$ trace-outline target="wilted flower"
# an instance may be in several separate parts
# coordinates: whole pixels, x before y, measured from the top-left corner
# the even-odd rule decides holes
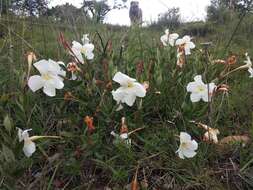
[[[32,141],[38,140],[36,139],[47,138],[61,138],[57,136],[34,136],[30,137],[28,132],[32,130],[32,129],[23,130],[19,128],[17,128],[18,132],[19,143],[20,142],[24,141],[23,151],[25,155],[25,156],[30,157],[36,150],[36,146],[34,142]]]
[[[95,129],[95,127],[93,123],[93,117],[87,116],[84,118],[84,122],[86,123],[88,130],[89,133],[91,134]]]
[[[30,76],[31,66],[32,68],[32,63],[37,60],[36,55],[32,52],[27,52],[26,56],[27,58],[28,65],[28,69],[27,78]]]
[[[35,53],[31,52],[27,52],[26,57],[27,55],[27,59],[28,65],[32,65],[33,62],[37,60]]]
[[[200,127],[204,129],[207,132],[205,132],[203,137],[203,141],[212,142],[216,144],[218,143],[218,137],[217,137],[220,133],[220,131],[218,129],[212,128],[204,124],[200,123],[193,122],[195,123]]]
[[[213,83],[205,84],[203,83],[201,75],[198,75],[194,77],[195,82],[190,82],[187,86],[187,92],[191,92],[190,98],[192,102],[197,102],[201,100],[201,98],[204,102],[208,102],[211,101],[211,98],[213,94],[213,92],[216,87],[217,86]]]
[[[117,101],[118,104],[122,103],[126,103],[129,106],[133,106],[134,103],[136,99],[136,97],[145,97],[146,93],[146,91],[142,84],[136,82],[136,79],[131,78],[128,76],[120,72],[117,72],[113,78],[113,80],[121,85],[116,91],[112,91],[112,94],[115,101]]]
[[[123,142],[128,145],[131,145],[131,140],[128,135],[128,133],[124,133],[119,135],[120,134],[116,134],[113,130],[111,133],[112,137],[113,135],[116,139],[115,143],[116,141],[116,143],[119,142]]]
[[[209,127],[207,131],[205,133],[203,137],[204,142],[205,141],[212,142],[216,144],[218,143],[218,139],[217,135],[221,134],[220,133],[218,129],[211,128]]]
[[[181,69],[185,63],[185,56],[184,49],[182,47],[178,47],[177,52],[177,64]]]
[[[225,84],[220,84],[222,85],[218,85],[215,90],[215,92],[228,92],[229,90],[229,86]]]
[[[196,154],[196,152],[195,152],[198,148],[198,144],[195,140],[191,140],[191,136],[187,133],[185,132],[181,132],[180,135],[180,145],[178,150],[176,151],[181,159],[187,158],[191,158],[195,156]]]
[[[237,56],[236,55],[232,55],[230,56],[229,56],[226,62],[228,65],[232,65],[236,64],[237,60]]]
[[[176,39],[178,39],[179,35],[176,33],[172,33],[171,35],[168,28],[167,30],[166,28],[165,33],[163,36],[162,35],[160,39],[164,46],[168,46],[168,44],[172,46],[176,45],[175,44]]]
[[[34,64],[35,68],[40,72],[41,76],[39,75],[35,75],[30,77],[28,81],[28,85],[30,89],[34,92],[42,88],[43,88],[43,92],[47,95],[52,97],[56,95],[56,89],[61,89],[64,87],[63,78],[61,78],[66,76],[66,72],[62,69],[60,65],[64,65],[64,63],[62,62],[56,62],[50,59],[48,61],[46,60],[41,60],[35,63]]]
[[[176,46],[178,46],[182,48],[183,46],[184,50],[185,55],[190,55],[191,53],[191,49],[194,49],[196,47],[194,43],[192,42],[191,41],[191,37],[187,35],[185,36],[181,39],[177,39],[176,42]]]
[[[71,71],[71,80],[76,80],[77,78],[77,77],[75,73],[79,71],[80,71],[80,69],[76,63],[74,62],[70,62],[69,64],[68,62],[67,69],[70,73]]]
[[[88,34],[84,34],[86,35],[83,35],[82,42],[83,44],[78,43],[80,42],[74,41],[72,43],[72,48],[71,48],[74,54],[78,60],[76,61],[80,61],[83,65],[84,61],[82,54],[84,54],[84,55],[88,60],[92,60],[94,58],[93,49],[94,51],[94,46],[91,42],[90,44],[90,41],[88,37]]]
[[[116,134],[113,130],[111,133],[111,135],[115,137],[116,139],[116,144],[119,141],[126,143],[127,145],[131,145],[131,139],[129,138],[128,129],[128,128],[125,121],[125,117],[122,117],[121,122],[121,124],[120,135]]]

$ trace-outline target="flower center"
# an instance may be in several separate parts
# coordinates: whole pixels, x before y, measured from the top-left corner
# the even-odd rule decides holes
[[[132,82],[128,82],[127,85],[128,88],[132,88],[134,86]]]
[[[188,143],[187,142],[183,142],[182,144],[181,142],[181,148],[186,149],[188,147]]]
[[[81,53],[85,54],[86,56],[87,52],[87,48],[83,47],[81,49]]]
[[[44,80],[49,80],[53,78],[48,74],[43,74],[42,77]]]
[[[205,91],[205,87],[203,86],[198,86],[197,89],[198,92],[204,92]]]

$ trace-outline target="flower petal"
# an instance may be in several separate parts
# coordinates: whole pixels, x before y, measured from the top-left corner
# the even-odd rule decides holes
[[[86,57],[88,60],[92,60],[94,58],[94,54],[92,52],[88,52],[86,55]]]
[[[190,49],[194,49],[196,46],[193,42],[189,42],[188,45]]]
[[[176,43],[175,45],[179,46],[177,45],[181,45],[185,44],[185,41],[183,39],[178,39],[177,38]]]
[[[122,101],[122,102],[127,104],[127,105],[131,107],[131,105],[132,107],[136,99],[136,96],[131,94],[128,95],[126,95]]]
[[[23,151],[26,156],[29,157],[36,151],[36,147],[35,143],[30,140],[26,140],[24,143]]]
[[[200,75],[198,75],[194,77],[194,80],[200,84],[204,84],[202,80],[202,76]]]
[[[188,83],[186,90],[187,88],[187,92],[195,92],[197,87],[197,86],[196,82],[192,82]]]
[[[46,83],[45,84],[43,90],[44,93],[49,96],[52,97],[56,95],[56,90],[54,86],[48,82]]]
[[[80,42],[74,41],[72,43],[72,49],[75,49],[81,51],[82,47],[83,47],[82,44],[78,43]]]
[[[41,76],[37,75],[33,75],[35,76],[31,76],[28,81],[28,85],[30,89],[34,92],[40,89],[44,86],[44,82],[45,83]]]
[[[39,74],[44,74],[48,72],[49,70],[49,62],[47,60],[43,59],[44,60],[41,60],[33,64],[36,69],[41,73]]]
[[[250,74],[250,78],[253,78],[253,68],[250,67],[248,70],[248,71]]]
[[[195,140],[191,140],[191,143],[189,143],[188,149],[195,150],[199,149],[198,148],[198,144]]]
[[[51,79],[47,81],[46,81],[45,85],[51,86],[57,89],[62,89],[64,86],[64,84],[61,77],[57,76],[53,76],[52,79]]]
[[[193,103],[198,102],[199,102],[202,97],[202,95],[198,93],[192,93],[190,96],[190,98]]]
[[[160,39],[164,46],[167,46],[168,44],[167,45],[168,41],[168,35],[164,34],[166,35],[161,36],[161,38]]]
[[[137,82],[135,82],[134,85],[134,87],[132,88],[134,92],[134,94],[138,97],[145,97],[146,95],[146,90],[143,86],[143,85]]]
[[[180,143],[185,142],[191,141],[191,137],[188,133],[184,132],[180,132]]]
[[[197,153],[194,151],[189,149],[185,149],[183,152],[184,156],[188,158],[190,158],[194,157]]]
[[[136,81],[135,79],[131,78],[125,74],[121,73],[122,72],[118,72],[114,75],[113,80],[114,81],[118,83],[123,86],[127,86],[129,81],[133,81],[132,82]]]
[[[185,43],[189,43],[191,41],[191,37],[188,35],[187,35],[183,37],[183,39]]]
[[[84,60],[80,50],[73,48],[72,49],[72,50],[74,54],[73,56],[76,56],[75,60],[76,58],[79,59],[75,61],[80,61],[83,65],[84,61]]]
[[[178,154],[181,159],[185,159],[183,152],[180,150],[178,150]]]
[[[121,90],[124,88],[121,87],[119,88],[115,91],[112,91],[113,99],[118,102],[117,103],[118,105],[121,101],[122,102],[123,99],[125,95],[125,92]]]

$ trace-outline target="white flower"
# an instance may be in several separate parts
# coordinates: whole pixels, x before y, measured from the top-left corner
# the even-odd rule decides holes
[[[169,43],[172,47],[175,45],[176,38],[177,40],[179,36],[177,33],[175,33],[170,34],[169,32],[169,29],[167,29],[166,28],[165,33],[163,36],[162,35],[160,39],[164,46],[168,46]]]
[[[198,144],[195,140],[191,140],[191,136],[187,133],[185,132],[181,132],[180,135],[180,146],[178,150],[176,151],[181,159],[187,158],[191,158],[195,156],[196,154],[196,152],[195,152],[198,148]]]
[[[194,43],[192,42],[191,41],[191,37],[187,35],[185,36],[181,39],[177,39],[176,42],[176,46],[182,46],[184,49],[185,55],[190,55],[191,53],[191,49],[194,49],[196,47]]]
[[[84,54],[84,55],[88,60],[92,60],[94,58],[93,49],[94,51],[94,46],[91,42],[90,44],[90,41],[88,37],[88,34],[85,34],[82,39],[82,43],[84,44],[80,44],[79,42],[75,41],[72,42],[72,48],[71,48],[74,54],[77,58],[78,60],[76,61],[81,61],[79,62],[84,63],[84,60],[82,54]]]
[[[19,143],[20,142],[24,141],[23,151],[25,155],[25,156],[29,157],[33,155],[32,154],[36,151],[36,146],[34,142],[32,142],[38,139],[45,138],[62,138],[58,136],[34,136],[30,137],[28,132],[32,130],[32,129],[23,130],[19,128],[17,128],[18,132]]]
[[[23,151],[25,155],[25,156],[30,157],[36,150],[36,146],[34,142],[32,140],[30,136],[29,138],[29,133],[27,133],[33,129],[28,129],[23,131],[22,129],[18,128],[16,129],[18,129],[18,133],[19,141],[20,142],[24,141]]]
[[[128,133],[123,133],[120,135],[116,134],[113,130],[111,133],[112,137],[113,135],[116,139],[115,143],[116,141],[116,143],[120,142],[118,141],[123,142],[128,145],[131,145],[131,139],[129,137]]]
[[[191,92],[190,98],[192,102],[197,102],[201,100],[201,98],[204,102],[208,102],[211,101],[211,98],[213,94],[214,89],[215,91],[216,85],[213,83],[205,84],[203,83],[201,75],[198,75],[194,77],[195,82],[190,82],[187,86],[187,92]],[[208,93],[208,89],[209,87],[209,91]]]
[[[253,72],[252,63],[250,57],[249,58],[248,53],[245,54],[245,55],[247,59],[248,60],[244,61],[246,63],[245,67],[247,67],[250,74],[250,78],[253,78]]]
[[[34,92],[42,88],[43,88],[43,92],[47,95],[52,97],[56,95],[56,89],[61,89],[64,87],[63,78],[61,78],[66,76],[66,72],[59,66],[65,64],[62,62],[56,62],[52,60],[49,59],[48,61],[46,60],[41,60],[35,63],[34,64],[35,68],[39,71],[41,75],[35,75],[30,77],[28,81],[28,85],[30,89]]]
[[[129,106],[133,106],[134,103],[136,99],[136,97],[145,97],[146,93],[146,89],[144,88],[142,84],[138,83],[135,79],[131,78],[128,76],[120,72],[117,72],[113,78],[113,80],[121,85],[116,91],[112,91],[112,94],[115,101],[117,101],[118,104],[123,103],[125,103]]]

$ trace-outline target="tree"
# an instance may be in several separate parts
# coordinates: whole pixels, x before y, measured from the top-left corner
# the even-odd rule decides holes
[[[253,0],[211,0],[211,5],[208,7],[207,12],[207,19],[211,21],[215,21],[218,23],[224,24],[226,22],[230,21],[236,17],[241,13],[244,13],[251,10],[252,8],[252,6]]]
[[[81,9],[79,9],[72,5],[68,3],[67,3],[63,5],[58,5],[47,10],[46,15],[55,18],[56,20],[65,21],[70,20],[71,18],[76,21],[79,18],[83,16],[81,13]]]
[[[18,12],[23,11],[21,12],[25,13],[30,16],[38,16],[42,15],[47,11],[48,7],[48,0],[13,0],[11,5],[11,9],[16,12]]]
[[[0,16],[6,14],[7,14],[8,11],[11,10],[12,6],[14,2],[14,0],[0,0]]]
[[[154,24],[152,24],[163,28],[166,27],[170,28],[174,28],[179,26],[181,22],[180,21],[180,10],[181,9],[173,7],[175,8],[172,8],[168,9],[168,11],[159,15],[158,21]]]
[[[109,4],[107,0],[95,1],[97,0],[84,0],[83,3],[83,8],[86,15],[87,15],[90,13],[94,21],[95,20],[97,23],[102,22],[103,22],[106,15],[113,9],[119,9],[126,8],[125,2],[126,4],[127,0],[114,0],[114,3],[111,7]]]

